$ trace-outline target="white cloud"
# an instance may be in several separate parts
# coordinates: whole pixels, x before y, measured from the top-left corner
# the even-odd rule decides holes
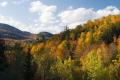
[[[112,6],[109,6],[103,9],[98,10],[96,13],[97,13],[98,17],[108,16],[109,15],[113,15],[120,14],[120,10],[116,7]]]
[[[120,14],[120,10],[117,8],[113,6],[110,6],[106,7],[106,8],[95,11],[94,9],[90,8],[89,9],[85,8],[81,8],[73,9],[69,10],[69,9],[62,12],[58,15],[60,17],[60,21],[65,24],[67,24],[71,27],[69,28],[74,28],[76,25],[84,23],[89,20],[99,18],[105,16],[111,15]]]
[[[12,18],[3,16],[4,15],[0,15],[0,23],[3,23],[8,24],[17,28],[24,31],[31,31],[31,32],[33,31],[29,29],[31,29],[31,26],[26,25],[21,22],[18,21]]]
[[[46,5],[42,3],[43,2],[36,0],[38,1],[35,1],[31,2],[30,6],[30,10],[29,8],[30,12],[35,13],[39,16],[38,17],[35,21],[34,19],[35,23],[35,26],[39,26],[38,27],[37,31],[38,30],[37,32],[44,31],[49,31],[54,33],[56,31],[53,31],[53,28],[57,28],[55,26],[57,25],[54,25],[60,21],[55,18],[58,16],[55,15],[57,8],[55,5]]]
[[[70,25],[73,24],[78,24],[83,23],[88,20],[94,18],[92,17],[96,16],[96,13],[92,10],[94,9],[89,8],[91,9],[81,8],[77,8],[79,9],[66,10],[62,12],[57,16],[59,16],[62,23]]]
[[[3,7],[7,6],[8,2],[6,1],[2,1],[4,2],[0,2],[0,6]]]
[[[57,7],[53,5],[47,6],[49,5],[45,5],[39,1],[35,1],[31,2],[31,4],[30,11],[38,14],[39,15],[39,19],[38,20],[42,23],[47,23],[45,24],[50,23],[51,23],[52,19],[53,21],[54,19],[53,15],[54,17],[54,12],[55,12]]]

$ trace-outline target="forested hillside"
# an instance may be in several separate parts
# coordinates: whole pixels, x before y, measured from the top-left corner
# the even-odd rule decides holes
[[[104,17],[100,19],[92,20],[90,20],[86,23],[82,25],[78,25],[75,29],[69,29],[66,25],[66,27],[65,31],[64,31],[59,34],[54,35],[53,37],[47,40],[39,41],[33,44],[29,43],[22,43],[6,44],[1,40],[0,46],[1,44],[2,46],[0,50],[1,50],[0,60],[2,64],[0,64],[0,75],[1,80],[120,80],[120,15],[109,15],[111,16]]]

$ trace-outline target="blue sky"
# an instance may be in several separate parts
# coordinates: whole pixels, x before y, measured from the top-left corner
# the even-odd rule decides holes
[[[62,9],[63,9],[69,6],[72,6],[76,8],[82,7],[89,8],[93,8],[98,9],[105,8],[107,6],[112,5],[117,7],[120,8],[120,4],[119,6],[120,2],[120,0],[43,0],[43,2],[50,5],[51,4],[57,5],[58,6]]]
[[[94,19],[109,15],[120,14],[120,0],[0,0],[0,23],[4,23],[12,25],[19,29],[26,31],[28,31],[34,33],[38,33],[42,31],[47,31],[53,33],[57,33],[63,30],[64,30],[64,26],[67,25],[71,28],[75,28],[76,25],[85,23],[87,20]]]

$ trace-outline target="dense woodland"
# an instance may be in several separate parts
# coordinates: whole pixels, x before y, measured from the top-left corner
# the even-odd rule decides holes
[[[59,34],[54,35],[53,37],[47,40],[43,39],[42,41],[38,41],[33,43],[31,42],[17,42],[10,44],[5,44],[4,40],[1,40],[0,45],[0,80],[120,80],[120,15],[109,15],[109,16],[94,20],[90,20],[86,23],[82,25],[78,25],[75,29],[69,29],[67,26],[65,30]]]

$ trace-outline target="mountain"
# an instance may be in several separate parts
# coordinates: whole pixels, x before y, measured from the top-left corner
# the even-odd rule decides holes
[[[29,39],[32,34],[28,32],[24,32],[14,27],[7,24],[0,23],[0,38],[7,39],[15,39],[19,40],[24,39]]]
[[[37,33],[38,37],[48,39],[52,37],[54,35],[48,32],[40,32],[38,35]]]
[[[47,32],[41,32],[38,34],[33,34],[29,32],[23,31],[20,30],[14,27],[7,24],[0,23],[0,38],[3,39],[9,39],[22,40],[37,40],[35,39],[45,37],[45,39],[50,39],[48,38],[52,37],[52,34]]]

